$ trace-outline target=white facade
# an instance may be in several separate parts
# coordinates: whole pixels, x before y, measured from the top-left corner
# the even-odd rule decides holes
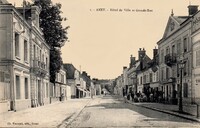
[[[192,46],[193,54],[192,53],[193,57],[193,62],[192,79],[192,88],[193,96],[192,94],[193,99],[193,103],[194,102],[200,103],[200,25],[198,20],[195,20],[200,18],[200,12],[198,13],[194,16],[194,17],[192,21],[192,44],[193,48]]]

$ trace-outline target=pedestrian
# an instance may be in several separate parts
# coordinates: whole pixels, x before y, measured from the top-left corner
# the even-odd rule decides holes
[[[127,103],[127,95],[124,95],[124,102]]]
[[[132,90],[131,95],[132,101],[134,101],[134,92]]]
[[[63,94],[62,92],[60,101],[63,102],[64,100],[64,92]]]

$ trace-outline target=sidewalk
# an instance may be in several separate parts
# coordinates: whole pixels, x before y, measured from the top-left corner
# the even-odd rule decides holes
[[[133,105],[142,107],[150,109],[161,112],[169,114],[180,117],[186,119],[198,122],[200,122],[200,119],[195,116],[191,114],[186,113],[186,111],[183,113],[179,113],[178,110],[178,105],[163,104],[161,103],[155,103],[141,102],[137,103],[130,101],[126,100],[129,102],[127,103],[133,104]]]
[[[44,106],[41,106],[36,108],[32,108],[15,112],[9,112],[0,114],[0,127],[56,127],[64,121],[73,120],[91,100],[90,98],[86,98],[82,99],[74,99],[68,100],[64,102],[58,102]]]

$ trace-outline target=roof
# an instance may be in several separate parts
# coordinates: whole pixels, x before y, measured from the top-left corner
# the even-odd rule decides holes
[[[63,64],[64,69],[66,69],[66,73],[67,79],[74,79],[74,75],[76,68],[71,64]]]
[[[174,19],[180,24],[184,22],[184,21],[190,17],[191,16],[173,16]]]

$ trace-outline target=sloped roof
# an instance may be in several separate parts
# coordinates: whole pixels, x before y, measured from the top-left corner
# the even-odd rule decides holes
[[[172,34],[181,27],[181,24],[187,20],[190,16],[175,16],[171,15],[168,19],[167,26],[166,24],[165,30],[163,36],[163,38],[165,38],[171,35]],[[161,41],[162,40],[158,41],[161,42]],[[172,28],[174,29],[171,29]]]
[[[189,16],[173,16],[174,19],[180,24],[184,22],[185,20],[189,18]]]
[[[76,68],[71,64],[63,64],[64,69],[68,70],[66,72],[67,79],[74,79],[74,75]]]

